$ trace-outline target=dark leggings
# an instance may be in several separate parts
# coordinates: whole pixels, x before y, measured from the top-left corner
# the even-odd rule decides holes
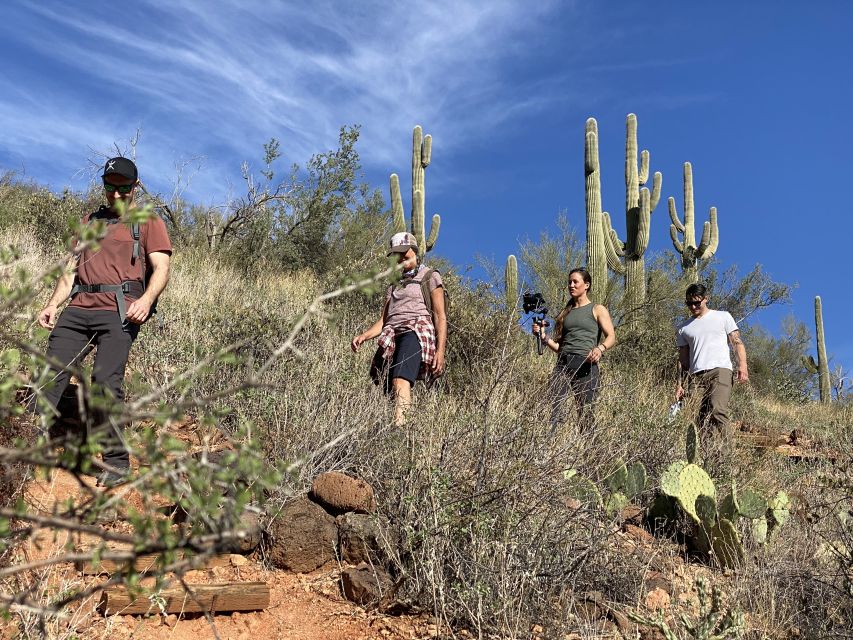
[[[551,426],[552,433],[556,432],[558,426],[566,420],[566,408],[567,400],[571,398],[577,411],[579,430],[583,432],[591,429],[594,422],[592,408],[599,386],[599,365],[588,362],[585,355],[561,354],[549,381],[550,390],[552,399]]]

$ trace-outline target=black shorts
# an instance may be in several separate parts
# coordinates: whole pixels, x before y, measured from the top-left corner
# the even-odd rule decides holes
[[[385,392],[390,394],[393,378],[399,378],[404,379],[414,384],[418,376],[422,360],[421,344],[415,332],[409,331],[395,336],[395,350],[389,368],[383,357],[381,348],[376,351],[371,369],[371,374],[376,384],[383,383]]]

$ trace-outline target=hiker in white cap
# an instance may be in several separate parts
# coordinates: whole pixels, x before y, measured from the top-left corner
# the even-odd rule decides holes
[[[412,388],[416,380],[424,380],[429,383],[443,374],[445,367],[445,354],[447,331],[445,295],[442,278],[438,271],[427,267],[420,262],[419,249],[415,236],[407,231],[392,235],[388,255],[396,254],[403,270],[401,280],[388,288],[380,318],[365,331],[354,338],[351,344],[354,353],[365,341],[379,337],[378,348],[371,365],[371,376],[376,384],[383,383],[385,392],[395,397],[394,425],[399,426],[405,425],[405,415],[412,402]]]

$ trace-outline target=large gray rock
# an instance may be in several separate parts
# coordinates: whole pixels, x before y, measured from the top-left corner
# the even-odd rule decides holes
[[[319,475],[314,480],[310,494],[311,499],[320,504],[334,515],[339,515],[349,512],[370,513],[375,510],[376,506],[373,488],[363,480],[351,477],[339,472],[327,472]]]
[[[347,513],[337,518],[340,553],[343,560],[348,563],[356,565],[363,562],[386,566],[388,558],[383,541],[383,531],[387,529],[386,523],[374,515],[351,513]]]
[[[345,597],[351,601],[364,605],[376,604],[388,593],[392,586],[392,580],[385,571],[378,567],[372,566],[366,563],[362,563],[356,567],[345,569],[341,575],[342,587]]]
[[[335,557],[335,545],[337,537],[337,529],[333,518],[319,506],[305,497],[300,497],[287,503],[271,523],[268,530],[271,541],[268,558],[275,567],[299,573],[313,571]]]

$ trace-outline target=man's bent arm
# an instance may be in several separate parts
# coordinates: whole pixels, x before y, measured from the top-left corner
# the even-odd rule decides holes
[[[170,255],[164,252],[153,252],[147,255],[147,259],[151,266],[152,272],[145,291],[144,296],[149,304],[153,304],[158,298],[167,285],[169,279]]]
[[[737,365],[737,379],[740,381],[748,381],[748,373],[747,356],[744,344],[737,329],[728,334],[728,339],[730,344],[734,349],[736,355]]]

